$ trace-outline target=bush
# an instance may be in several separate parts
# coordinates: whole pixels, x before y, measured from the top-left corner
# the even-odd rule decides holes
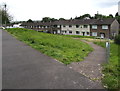
[[[115,37],[114,43],[115,41],[115,43],[120,45],[120,34],[116,36]]]

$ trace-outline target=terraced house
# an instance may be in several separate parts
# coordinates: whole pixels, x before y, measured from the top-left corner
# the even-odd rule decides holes
[[[49,33],[58,34],[71,35],[75,35],[90,36],[94,36],[104,38],[112,38],[116,35],[118,34],[119,28],[119,24],[117,20],[113,18],[109,18],[107,19],[90,19],[74,20],[60,20],[52,22],[46,22],[30,23],[23,23],[21,26],[25,28],[32,29],[39,31],[44,31]]]

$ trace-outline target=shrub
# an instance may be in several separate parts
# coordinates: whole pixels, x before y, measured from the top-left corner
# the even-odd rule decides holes
[[[114,43],[115,41],[115,43],[120,45],[120,34],[116,36],[115,37]]]

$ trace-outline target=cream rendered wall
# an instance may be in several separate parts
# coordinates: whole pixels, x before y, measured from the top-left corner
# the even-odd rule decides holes
[[[72,25],[72,27],[69,27],[69,25],[64,25],[67,27],[63,27],[63,24],[61,27],[62,32],[63,31],[67,31],[67,33],[63,33],[63,34],[70,35],[83,35],[82,31],[83,32],[85,32],[85,36],[90,36],[90,26],[89,24],[87,28],[84,28],[84,25],[79,25],[79,28],[76,28],[76,25]],[[81,34],[76,34],[76,31],[79,31],[80,33]],[[69,34],[69,31],[72,31],[72,34]],[[87,32],[89,32],[89,35],[87,35]]]

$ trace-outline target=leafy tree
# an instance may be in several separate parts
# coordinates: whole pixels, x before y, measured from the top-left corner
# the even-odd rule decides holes
[[[115,15],[115,17],[119,16],[118,11]]]
[[[114,18],[112,14],[109,14],[109,16],[110,18]]]
[[[49,17],[44,17],[43,19],[42,17],[42,22],[50,22],[51,20],[51,18]]]
[[[85,14],[79,17],[76,16],[75,19],[83,19],[88,18],[92,19],[91,15],[89,14]]]
[[[95,14],[94,18],[97,19],[101,19],[106,17],[101,14]]]
[[[43,17],[45,18],[42,18],[41,22],[50,22],[57,21],[57,19],[48,17]]]
[[[29,23],[33,23],[33,22],[30,18],[27,22]]]
[[[50,20],[51,22],[56,21],[58,20],[54,18],[50,18]]]
[[[120,34],[116,36],[115,37],[115,42],[114,40],[115,43],[120,45]]]
[[[63,18],[59,18],[59,20],[66,20]]]
[[[6,7],[5,5],[6,9],[6,10],[2,8],[1,7],[0,5],[0,17],[2,21],[2,24],[6,24],[10,23],[10,22],[13,18],[8,12],[7,5],[5,3]]]
[[[118,11],[115,15],[115,17],[120,24],[120,16],[118,15]]]

